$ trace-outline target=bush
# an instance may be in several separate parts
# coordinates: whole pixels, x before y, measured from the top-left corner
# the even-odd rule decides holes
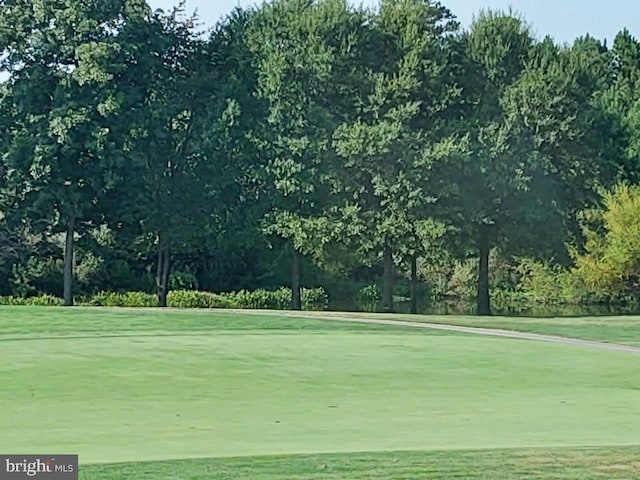
[[[33,256],[23,264],[17,263],[12,266],[12,275],[10,280],[13,296],[26,297],[33,296],[45,293],[50,294],[54,293],[58,294],[62,294],[63,272],[63,261],[55,258],[49,258],[39,259]]]
[[[474,299],[476,294],[477,272],[477,259],[470,259],[470,260],[455,262],[455,263],[447,284],[447,295],[465,301],[469,301]]]
[[[157,306],[158,302],[157,298],[154,294],[150,294],[145,292],[101,292],[92,296],[88,303],[93,306],[126,307],[152,307]]]
[[[238,308],[238,304],[232,299],[215,293],[190,290],[176,290],[169,292],[167,302],[169,307],[178,308]]]
[[[238,308],[284,310],[291,308],[292,294],[290,289],[282,287],[276,290],[271,291],[260,289],[254,291],[240,290],[242,291],[228,293],[223,295],[231,300]],[[326,310],[328,303],[328,298],[323,287],[311,289],[302,289],[301,296],[303,310]]]
[[[256,309],[265,309],[284,310],[290,308],[292,298],[290,289],[285,288],[272,291],[261,289],[253,291],[241,290],[237,292],[232,292],[224,295],[238,305],[239,308]]]
[[[375,312],[377,311],[382,298],[381,292],[377,285],[369,285],[362,288],[358,291],[356,299],[359,308],[366,312]]]
[[[629,186],[622,184],[617,186],[611,191],[603,194],[604,209],[600,211],[582,212],[583,234],[586,238],[585,253],[573,252],[577,271],[583,280],[590,288],[600,291],[637,294],[640,290],[640,244],[638,240],[640,233],[640,185]]]
[[[544,263],[525,258],[519,260],[515,268],[518,274],[519,279],[515,287],[507,290],[498,288],[492,290],[492,298],[493,304],[499,311],[515,313],[527,312],[546,307],[551,307],[554,311],[561,307],[607,305],[628,305],[633,303],[633,297],[628,295],[622,295],[606,290],[600,290],[588,287],[578,271],[567,267]]]
[[[102,289],[98,286],[107,284],[107,276],[105,272],[105,263],[103,258],[96,255],[91,252],[76,252],[76,264],[74,268],[74,290],[78,293],[89,295]]]
[[[317,310],[315,311],[326,310],[328,307],[328,296],[323,287],[316,288],[308,289],[303,288],[301,293],[302,307],[305,310]]]
[[[64,304],[63,299],[50,295],[45,294],[40,296],[28,297],[22,297],[10,296],[0,297],[0,305],[39,306],[60,306]]]
[[[291,300],[291,289],[281,288],[274,291],[270,291],[262,289],[253,291],[242,290],[237,292],[219,294],[208,292],[189,290],[175,290],[169,292],[167,302],[169,307],[178,308],[232,308],[284,310],[290,308]],[[126,307],[157,307],[157,297],[153,294],[136,291],[131,292],[101,292],[79,302],[89,306]],[[36,297],[18,297],[14,296],[0,297],[0,305],[38,305],[55,306],[64,304],[62,299],[49,295],[43,295]],[[302,302],[304,310],[326,310],[328,303],[328,298],[323,288],[302,289]]]

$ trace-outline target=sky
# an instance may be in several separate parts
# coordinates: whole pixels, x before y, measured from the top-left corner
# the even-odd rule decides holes
[[[636,38],[640,37],[640,0],[553,0],[443,0],[442,3],[452,11],[465,26],[470,23],[475,13],[486,7],[506,9],[511,6],[525,18],[539,37],[550,35],[559,43],[569,42],[588,33],[597,39],[606,40],[610,43],[618,32],[626,27]],[[189,12],[197,10],[204,27],[210,27],[237,6],[245,7],[261,3],[261,0],[186,0],[186,7]],[[167,9],[177,4],[177,0],[148,0],[152,7]],[[378,0],[355,0],[366,5],[375,5]]]

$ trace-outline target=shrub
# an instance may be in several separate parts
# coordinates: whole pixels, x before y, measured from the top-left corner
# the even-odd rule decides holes
[[[328,296],[325,290],[321,286],[316,288],[308,289],[303,288],[301,294],[302,306],[304,310],[326,310],[328,307]]]
[[[0,305],[8,306],[21,305],[26,305],[26,298],[9,295],[10,296],[4,296],[0,297]]]
[[[37,306],[61,306],[64,304],[64,300],[61,298],[52,295],[44,294],[39,296],[31,297],[26,299],[28,305]]]
[[[178,308],[239,308],[284,310],[290,308],[291,300],[291,290],[286,288],[270,291],[262,289],[253,291],[242,290],[237,292],[219,294],[208,292],[189,290],[174,290],[169,292],[167,300],[169,307]],[[92,306],[125,307],[157,307],[157,297],[153,294],[136,291],[130,292],[100,292],[88,298],[79,299],[81,304]],[[0,297],[0,305],[46,305],[51,306],[64,304],[62,299],[49,295],[43,295],[36,297],[20,297],[14,296]],[[328,298],[323,288],[302,289],[302,302],[304,310],[326,310],[328,303]]]
[[[231,300],[238,308],[257,309],[285,310],[290,308],[292,299],[291,289],[283,287],[272,291],[261,289],[253,291],[242,290],[235,292],[227,293],[223,295]],[[306,310],[326,310],[328,303],[328,298],[324,289],[321,287],[312,289],[302,289],[302,307]]]
[[[78,252],[76,255],[76,264],[74,268],[74,289],[77,293],[90,294],[100,290],[99,285],[105,285],[107,278],[105,271],[105,263],[103,258],[96,255],[91,252]]]
[[[238,308],[238,304],[231,298],[209,292],[190,290],[175,290],[169,292],[167,302],[169,307],[178,308]]]
[[[561,301],[562,292],[558,284],[558,275],[560,272],[559,268],[528,259],[523,259],[518,267],[521,278],[518,287],[519,290],[525,294],[530,303],[539,304],[555,305]]]
[[[491,301],[493,309],[504,314],[511,314],[513,315],[522,314],[528,311],[532,308],[532,303],[530,298],[526,293],[514,291],[496,289],[491,291]]]
[[[240,308],[255,309],[265,309],[284,310],[290,307],[291,301],[291,291],[285,287],[272,291],[261,289],[252,291],[242,290],[225,294],[225,296],[235,302]]]
[[[453,270],[447,284],[447,295],[463,300],[471,300],[475,298],[476,293],[477,271],[477,260],[473,259],[459,262],[455,262]]]
[[[90,305],[95,306],[123,307],[153,307],[158,305],[157,297],[153,294],[142,292],[101,292],[92,296],[89,302]]]
[[[63,299],[51,295],[45,294],[43,295],[28,297],[22,297],[10,296],[0,297],[0,305],[39,306],[60,306],[64,304]]]
[[[382,298],[381,292],[377,285],[369,285],[362,288],[358,291],[356,299],[359,308],[364,311],[369,312],[373,312],[377,311]]]
[[[597,212],[582,212],[583,231],[586,241],[584,254],[573,252],[577,271],[588,286],[596,290],[613,292],[636,293],[640,290],[640,243],[637,239],[640,235],[640,185],[630,186],[621,183],[611,191],[603,194],[604,210]]]
[[[62,260],[54,258],[49,258],[39,259],[33,256],[23,264],[17,263],[12,266],[12,277],[10,280],[12,287],[12,292],[15,296],[26,297],[43,293],[62,293],[61,288],[63,281],[63,264]]]

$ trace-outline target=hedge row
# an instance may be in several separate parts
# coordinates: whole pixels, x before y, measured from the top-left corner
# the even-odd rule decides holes
[[[169,307],[178,308],[228,308],[265,309],[284,310],[290,308],[291,302],[291,290],[287,288],[281,288],[274,291],[263,290],[230,292],[217,294],[209,292],[186,290],[179,290],[171,291],[168,295],[167,302]],[[80,305],[121,307],[157,307],[157,297],[153,294],[142,292],[101,292],[88,299],[84,299],[76,302]],[[9,296],[0,298],[0,305],[60,306],[64,301],[56,296],[42,295],[28,298]],[[320,287],[311,289],[302,289],[302,302],[304,310],[326,310],[328,303],[328,298],[324,289]]]
[[[0,305],[36,306],[59,306],[63,305],[63,299],[50,295],[39,295],[41,296],[29,297],[7,296],[0,296]]]

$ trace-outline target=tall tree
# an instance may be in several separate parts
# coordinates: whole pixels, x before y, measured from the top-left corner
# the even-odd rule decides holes
[[[172,253],[190,251],[203,238],[204,228],[211,216],[210,186],[217,178],[206,154],[200,147],[208,110],[215,92],[216,78],[208,69],[211,65],[203,39],[198,37],[195,17],[186,15],[180,6],[168,12],[160,10],[149,13],[127,32],[127,42],[120,54],[126,66],[118,80],[127,87],[123,95],[126,107],[118,117],[117,129],[123,133],[121,147],[128,155],[128,175],[121,179],[117,205],[113,208],[110,222],[114,228],[127,229],[155,254],[156,290],[159,306],[166,307],[171,267]]]
[[[468,32],[461,38],[465,49],[467,71],[463,80],[465,91],[464,102],[468,106],[460,129],[468,129],[472,152],[468,159],[458,170],[457,180],[461,196],[460,229],[471,241],[477,252],[478,259],[477,310],[479,314],[490,314],[490,307],[488,262],[490,249],[500,238],[502,224],[507,222],[499,218],[505,211],[501,203],[513,193],[526,188],[518,171],[521,162],[509,152],[509,140],[500,132],[503,116],[500,101],[504,92],[519,76],[529,56],[533,40],[527,26],[518,18],[512,15],[489,11],[484,11],[478,16]]]
[[[253,19],[249,29],[249,44],[255,58],[258,75],[257,96],[268,103],[268,115],[257,140],[264,155],[265,178],[272,186],[272,208],[265,218],[267,231],[287,240],[290,244],[291,268],[292,309],[301,310],[301,255],[315,255],[332,236],[318,226],[326,216],[331,189],[328,158],[330,141],[336,122],[336,112],[332,111],[336,100],[332,84],[336,79],[334,70],[353,50],[351,34],[358,26],[359,17],[352,12],[344,0],[276,0],[262,6]]]
[[[605,124],[593,101],[601,87],[598,81],[607,62],[602,48],[588,38],[571,48],[559,48],[549,39],[536,43],[521,20],[509,14],[487,12],[479,17],[463,40],[469,61],[468,68],[467,103],[474,106],[466,112],[463,124],[468,126],[473,152],[458,170],[460,231],[476,246],[479,258],[477,290],[477,312],[486,315],[491,313],[489,285],[489,252],[495,246],[507,253],[556,256],[563,250],[574,214],[593,197],[594,188],[611,174],[611,157],[602,153],[605,136],[597,132]]]
[[[610,118],[609,131],[617,126],[619,130],[618,134],[613,136],[611,141],[623,146],[624,150],[621,157],[620,168],[620,179],[637,183],[640,163],[640,43],[626,28],[616,36],[611,50],[610,61],[608,72],[612,78],[608,90],[602,95],[601,105]]]
[[[260,221],[270,206],[261,177],[260,167],[263,152],[259,149],[255,137],[267,114],[266,102],[256,97],[257,73],[254,67],[254,59],[247,40],[247,31],[256,10],[235,9],[231,14],[219,22],[213,30],[207,43],[209,62],[208,77],[215,80],[215,94],[208,106],[203,135],[199,138],[198,148],[207,154],[209,167],[215,170],[215,181],[211,185],[209,196],[213,203],[212,216],[206,227],[207,238],[197,253],[202,261],[198,267],[201,275],[217,283],[214,288],[247,287],[237,282],[248,281],[257,274],[261,262],[256,262],[267,249],[267,243],[260,229]]]
[[[363,233],[359,238],[359,247],[368,252],[381,252],[383,262],[383,310],[393,311],[394,254],[399,255],[408,242],[414,245],[412,256],[419,254],[420,230],[419,220],[428,219],[429,204],[443,192],[436,190],[431,173],[435,156],[430,155],[431,148],[439,141],[439,118],[457,92],[449,71],[449,46],[447,38],[457,27],[449,11],[439,4],[421,0],[404,1],[384,0],[368,22],[362,34],[362,54],[353,63],[356,74],[335,81],[353,81],[351,97],[343,100],[350,109],[334,135],[334,147],[338,155],[340,191],[342,196],[358,210]]]
[[[120,67],[114,60],[120,47],[120,34],[128,23],[144,14],[147,8],[143,0],[125,0],[113,2],[86,2],[79,0],[5,0],[0,5],[0,36],[1,70],[9,74],[8,93],[2,97],[2,111],[12,119],[6,130],[11,140],[5,153],[8,182],[6,193],[12,198],[13,206],[20,209],[20,213],[46,220],[65,235],[64,264],[64,305],[73,305],[73,270],[74,234],[99,217],[98,203],[114,186],[116,163],[119,157],[111,155],[110,118],[119,107],[115,78]]]

